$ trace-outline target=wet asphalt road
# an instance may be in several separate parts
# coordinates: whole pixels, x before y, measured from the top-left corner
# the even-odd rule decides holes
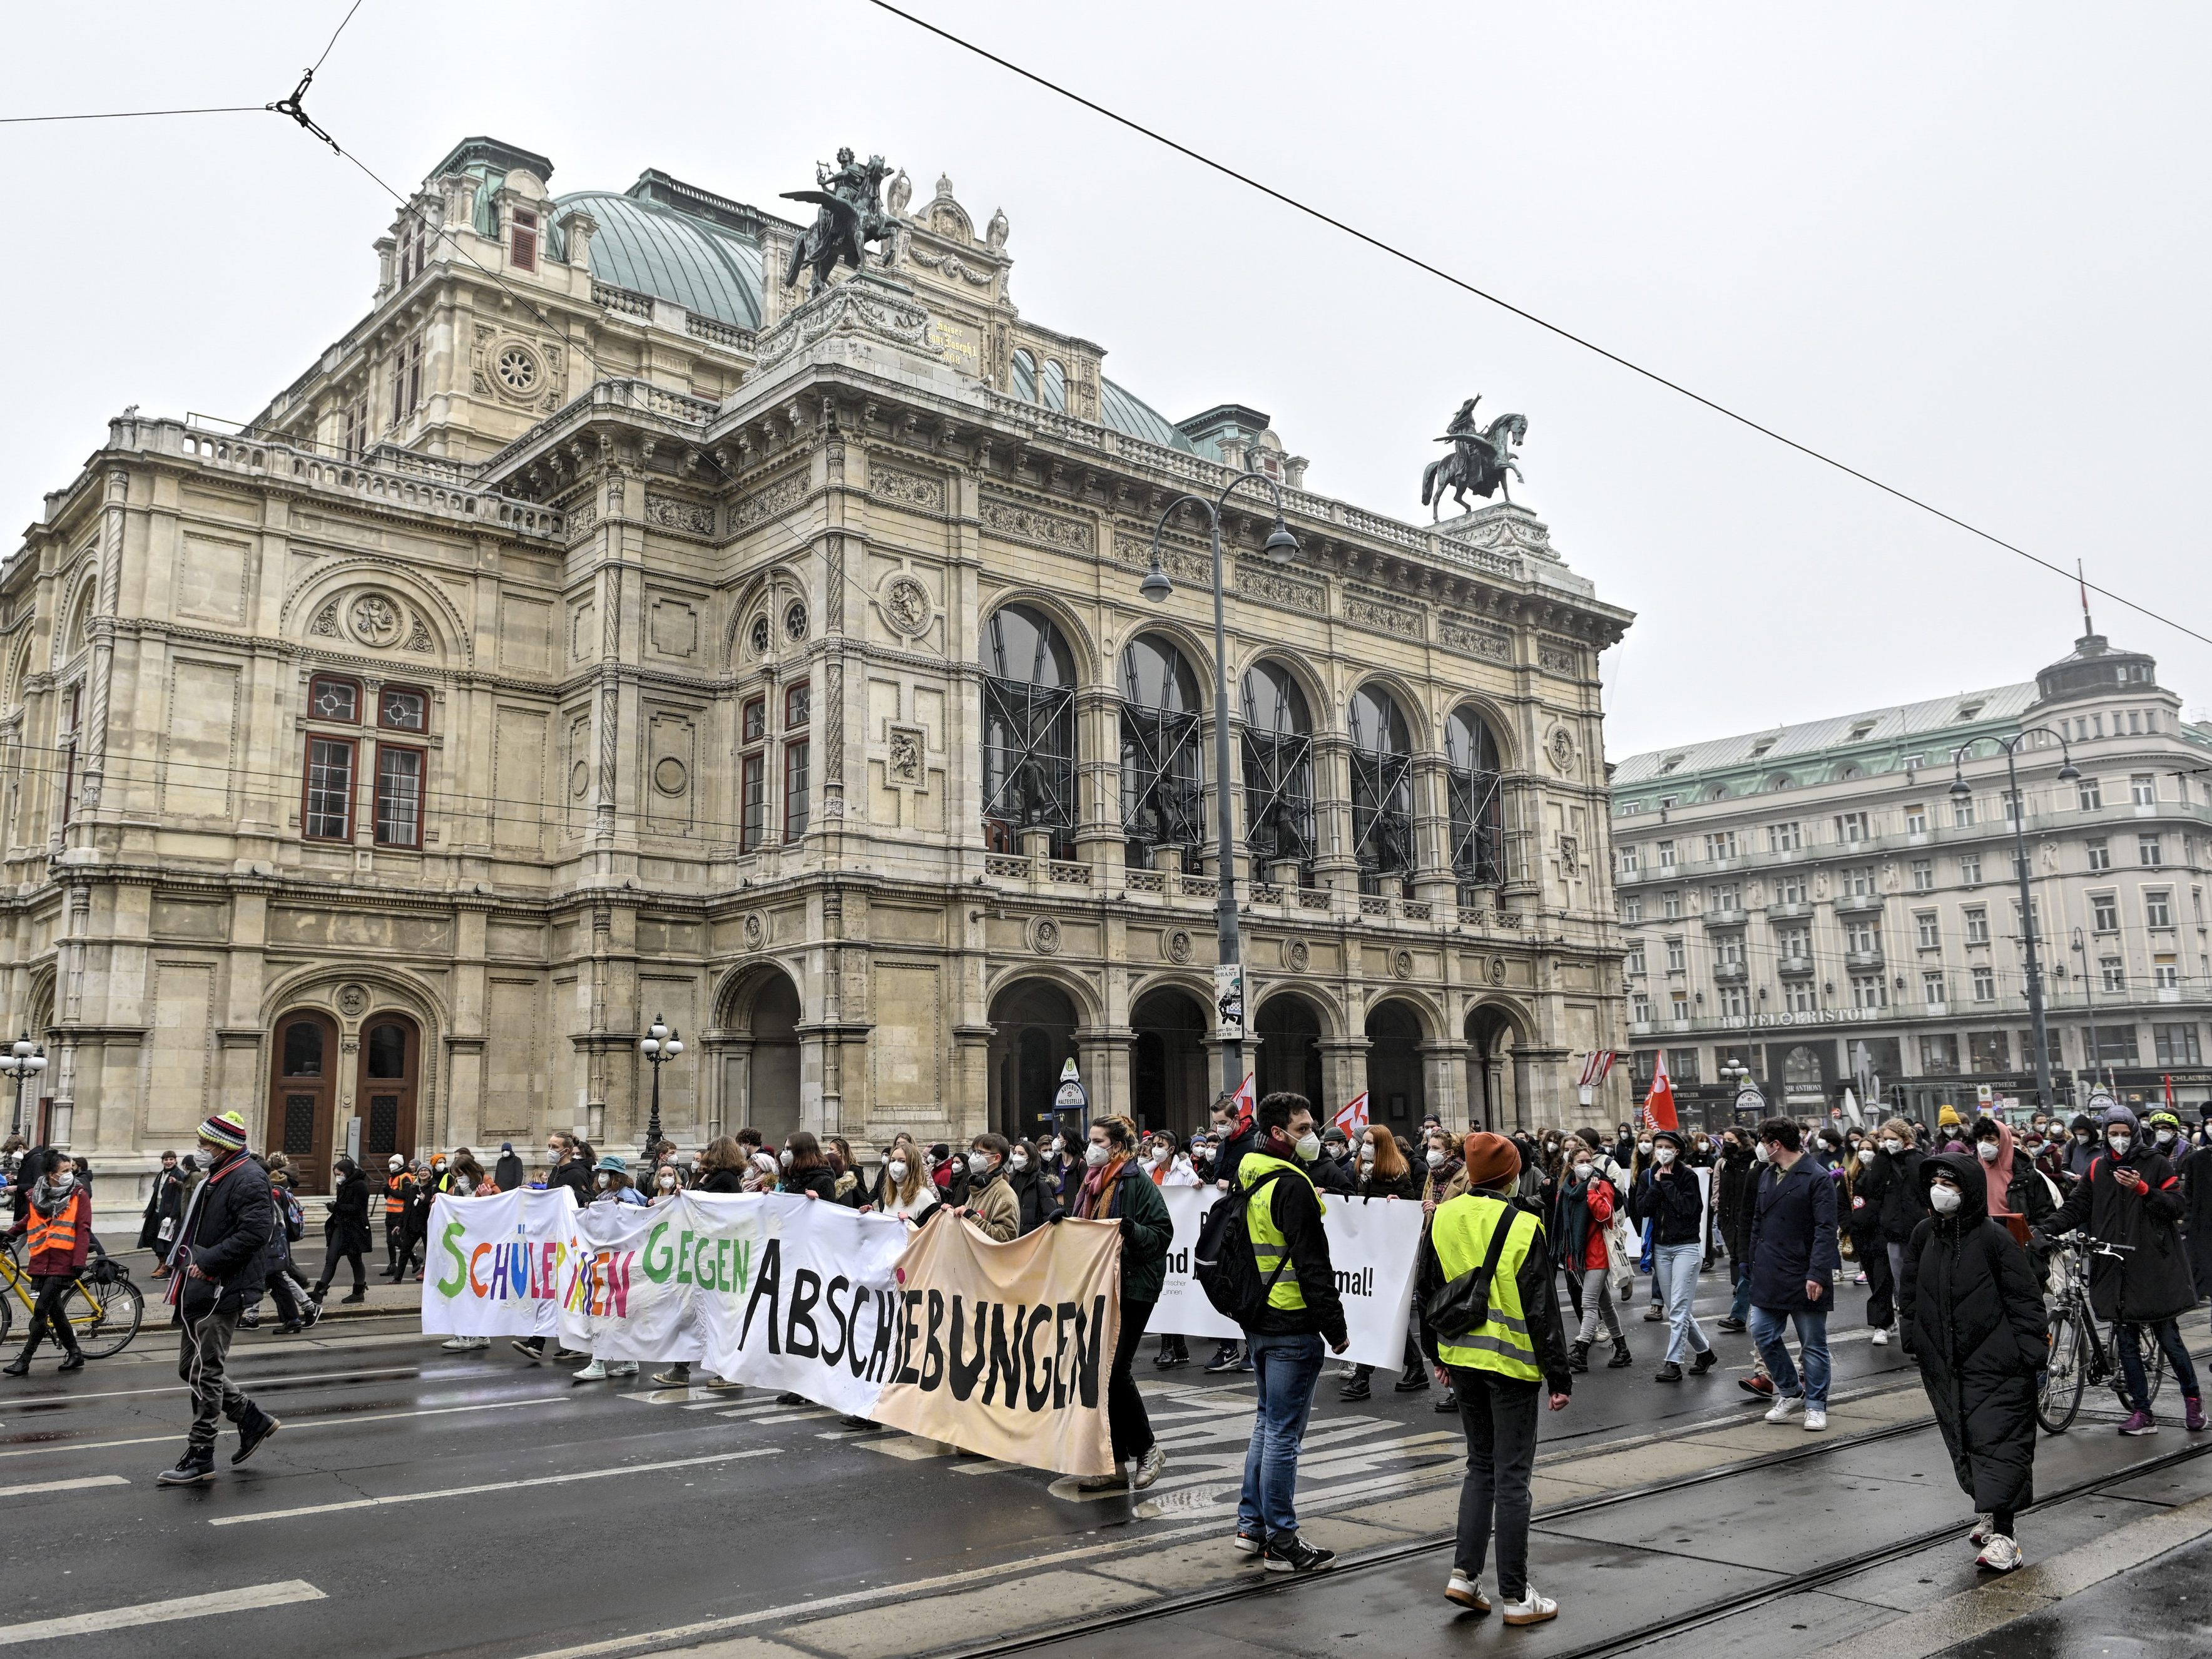
[[[856,1433],[817,1408],[780,1407],[772,1395],[654,1390],[648,1379],[574,1386],[568,1365],[528,1364],[501,1341],[486,1352],[450,1354],[399,1316],[326,1323],[307,1339],[242,1333],[234,1372],[286,1425],[243,1469],[229,1469],[230,1438],[219,1443],[220,1480],[199,1489],[158,1491],[152,1478],[180,1452],[188,1407],[173,1370],[175,1344],[155,1311],[126,1354],[60,1377],[43,1358],[33,1376],[0,1390],[0,1488],[78,1480],[102,1483],[33,1494],[39,1524],[10,1528],[9,1624],[299,1580],[324,1598],[41,1642],[44,1653],[233,1656],[242,1637],[265,1650],[356,1655],[471,1654],[497,1659],[1038,1556],[1159,1523],[1133,1516],[1127,1498],[1079,1500],[1043,1472],[1004,1468],[893,1433]],[[1369,1403],[1339,1403],[1333,1367],[1320,1388],[1312,1436],[1331,1450],[1302,1493],[1390,1492],[1436,1474],[1459,1457],[1456,1419],[1432,1411],[1433,1394],[1396,1395],[1386,1372]],[[1233,1516],[1250,1385],[1237,1376],[1155,1370],[1151,1340],[1138,1362],[1172,1461],[1152,1499],[1168,1521]],[[1547,1443],[1633,1437],[1755,1409],[1734,1381],[1749,1362],[1748,1339],[1718,1337],[1724,1368],[1674,1388],[1653,1382],[1665,1330],[1631,1316],[1635,1366],[1580,1378],[1573,1407],[1544,1420]],[[1838,1389],[1904,1363],[1856,1335],[1862,1293],[1846,1286],[1836,1347]],[[1704,1280],[1701,1314],[1725,1310],[1724,1273]]]

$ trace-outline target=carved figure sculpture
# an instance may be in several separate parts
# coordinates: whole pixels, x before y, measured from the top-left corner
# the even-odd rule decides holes
[[[1434,507],[1439,519],[1443,491],[1452,490],[1455,505],[1464,510],[1468,507],[1465,492],[1470,489],[1487,500],[1494,492],[1510,501],[1505,475],[1522,477],[1511,450],[1524,440],[1528,422],[1518,412],[1502,416],[1478,428],[1473,413],[1480,396],[1468,399],[1448,424],[1446,434],[1436,441],[1453,444],[1451,455],[1427,465],[1423,475],[1421,502]]]

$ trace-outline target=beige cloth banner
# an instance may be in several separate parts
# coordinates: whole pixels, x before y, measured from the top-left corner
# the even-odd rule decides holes
[[[901,1324],[898,1367],[868,1414],[872,1420],[994,1458],[1078,1475],[1106,1474],[1114,1469],[1105,1397],[1119,1328],[1121,1237],[1114,1223],[1069,1220],[1002,1244],[941,1217],[920,1232],[899,1260]]]

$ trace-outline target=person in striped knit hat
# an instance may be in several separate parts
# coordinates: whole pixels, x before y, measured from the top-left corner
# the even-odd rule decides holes
[[[236,1111],[226,1111],[208,1118],[198,1129],[198,1150],[207,1175],[193,1189],[166,1260],[173,1322],[182,1328],[179,1373],[191,1392],[195,1409],[185,1451],[177,1465],[156,1477],[161,1486],[189,1486],[213,1479],[217,1414],[236,1425],[240,1445],[229,1461],[242,1464],[282,1424],[249,1399],[227,1376],[228,1354],[242,1313],[264,1289],[264,1250],[275,1224],[269,1181],[263,1165],[248,1153],[246,1125]]]

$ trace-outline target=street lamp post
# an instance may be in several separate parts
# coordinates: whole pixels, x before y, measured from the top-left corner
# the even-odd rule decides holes
[[[1221,511],[1231,493],[1255,479],[1270,491],[1276,517],[1261,552],[1272,563],[1285,563],[1297,553],[1299,545],[1284,521],[1280,488],[1273,478],[1248,466],[1248,470],[1235,478],[1212,500],[1187,493],[1167,504],[1154,531],[1150,566],[1138,590],[1149,603],[1163,604],[1175,590],[1162,564],[1163,537],[1169,518],[1189,502],[1207,512],[1211,536],[1215,675],[1214,724],[1218,854],[1217,923],[1218,960],[1224,966],[1240,963],[1240,937],[1233,868],[1233,840],[1231,819],[1231,781]],[[1224,1091],[1237,1091],[1243,1080],[1242,1036],[1224,1040],[1222,1062]]]
[[[46,1068],[48,1062],[41,1046],[33,1044],[26,1030],[4,1053],[0,1053],[0,1073],[15,1080],[17,1091],[12,1125],[13,1133],[28,1138],[30,1132],[26,1115],[24,1092],[26,1085]]]
[[[2086,1067],[2092,1090],[2096,1087],[2101,1060],[2101,1049],[2094,1014],[2094,992],[2083,929],[2077,927],[2072,930],[2072,949],[2080,959],[2077,973],[2081,983],[2085,1010],[2087,1014],[2087,1049]]]
[[[2020,895],[2026,960],[2026,973],[2039,1109],[2048,1112],[2051,1106],[2051,1086],[2043,982],[2037,942],[2037,921],[2029,877],[2029,865],[2025,842],[2025,802],[2019,789],[2016,769],[2016,750],[2031,734],[2045,733],[2059,741],[2063,763],[2056,776],[2060,782],[2073,782],[2081,777],[2063,735],[2048,726],[2025,729],[2002,744],[2008,763],[2008,795],[2014,836],[2014,872]],[[1948,792],[1955,799],[1971,799],[1973,791],[1963,776],[1961,762],[1968,745],[1963,745],[1954,753],[1954,779]]]
[[[657,1013],[639,1048],[653,1067],[651,1101],[643,1162],[650,1166],[662,1137],[660,1110],[660,1066],[684,1053],[684,1044],[677,1032],[665,1024]]]

